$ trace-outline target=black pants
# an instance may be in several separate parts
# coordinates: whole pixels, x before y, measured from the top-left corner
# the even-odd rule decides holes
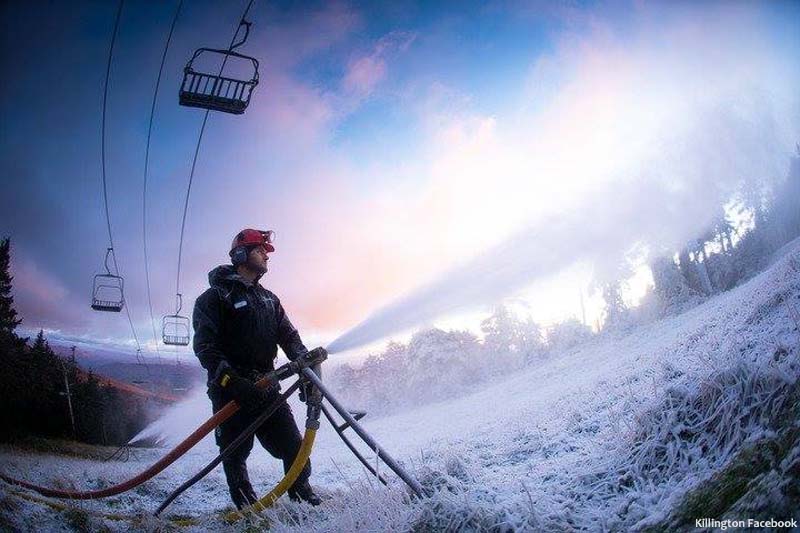
[[[261,426],[255,434],[263,448],[274,457],[282,460],[285,473],[289,470],[301,446],[302,438],[289,405],[284,403]],[[252,434],[222,463],[233,502],[239,508],[251,504],[255,494],[249,480],[246,461],[252,449],[254,440]],[[215,433],[217,445],[223,450],[235,439],[258,417],[258,413],[249,413],[241,409],[218,427]],[[229,400],[209,389],[213,410],[216,414]],[[311,472],[310,459],[306,464],[290,490],[307,482]],[[275,485],[280,480],[274,480]]]

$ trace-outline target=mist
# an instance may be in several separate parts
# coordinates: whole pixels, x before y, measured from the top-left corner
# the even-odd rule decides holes
[[[211,410],[204,383],[203,385],[194,387],[184,399],[166,409],[159,419],[149,425],[131,439],[128,444],[136,444],[143,441],[154,441],[157,445],[171,447],[176,445],[195,430],[205,419],[211,416]],[[212,442],[211,437],[207,436],[201,441],[200,446],[209,446]]]
[[[566,38],[560,50],[536,64],[533,76],[546,76],[551,83],[545,90],[541,83],[531,95],[540,99],[534,113],[512,119],[491,118],[490,143],[468,145],[480,153],[469,154],[449,179],[456,195],[460,186],[482,197],[489,212],[528,220],[500,242],[490,245],[380,309],[329,344],[329,353],[350,350],[458,311],[481,309],[582,261],[591,264],[598,276],[617,271],[627,253],[637,250],[645,257],[673,253],[701,235],[726,208],[745,197],[763,192],[785,177],[800,131],[798,67],[777,36],[765,36],[763,22],[745,7],[722,11],[718,6],[706,10],[684,9],[654,22],[655,9],[641,17],[633,42],[619,42],[602,31],[576,42]],[[479,202],[470,206],[475,220],[489,217]],[[498,195],[506,206],[491,203]]]

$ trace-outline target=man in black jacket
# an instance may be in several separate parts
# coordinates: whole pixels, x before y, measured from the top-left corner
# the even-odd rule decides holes
[[[195,353],[208,373],[208,392],[214,413],[234,399],[241,409],[216,429],[216,441],[222,451],[267,407],[279,397],[279,387],[260,389],[253,384],[263,374],[273,370],[278,345],[291,361],[308,353],[297,331],[289,320],[278,298],[257,282],[267,271],[268,253],[273,252],[273,232],[246,229],[236,234],[229,253],[233,264],[218,266],[209,273],[210,288],[196,299],[193,316]],[[302,439],[289,406],[285,402],[259,429],[255,434],[261,444],[271,455],[282,460],[285,472],[289,469],[299,450]],[[232,456],[222,462],[234,504],[240,509],[253,503],[257,498],[248,476],[246,460],[254,444],[252,435]],[[310,460],[288,492],[291,499],[317,505],[321,502],[309,484]]]

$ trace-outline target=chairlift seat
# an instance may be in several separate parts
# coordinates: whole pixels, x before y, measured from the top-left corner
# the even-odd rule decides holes
[[[91,304],[92,309],[99,311],[116,312],[120,312],[124,306],[122,302],[115,302],[102,300],[98,300],[94,299],[92,305]]]
[[[184,76],[179,95],[179,101],[180,105],[224,112],[234,114],[243,114],[249,103],[253,90],[258,83],[258,62],[255,58],[227,50],[200,48],[194,54],[184,69]],[[194,63],[203,53],[220,56],[223,67],[229,58],[237,58],[251,63],[253,70],[253,76],[248,80],[244,80],[223,76],[222,69],[216,74],[195,70]]]
[[[120,312],[124,306],[124,295],[123,291],[124,281],[122,277],[110,274],[97,274],[94,278],[91,308],[98,311],[115,312]]]
[[[164,316],[162,320],[162,341],[165,345],[188,346],[190,339],[190,323],[188,317],[177,314],[171,315]]]

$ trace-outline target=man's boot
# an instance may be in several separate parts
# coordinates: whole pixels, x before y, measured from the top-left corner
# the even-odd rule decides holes
[[[294,485],[288,490],[288,494],[291,500],[298,502],[303,501],[313,506],[321,505],[322,501],[321,498],[316,494],[314,492],[308,481]]]
[[[249,482],[245,481],[235,486],[229,486],[230,492],[233,502],[239,511],[246,507],[251,505],[257,501],[257,496],[255,493],[253,488]]]
[[[246,464],[243,460],[232,462],[223,462],[223,466],[232,500],[236,507],[240,510],[254,503],[258,499],[249,480]]]

